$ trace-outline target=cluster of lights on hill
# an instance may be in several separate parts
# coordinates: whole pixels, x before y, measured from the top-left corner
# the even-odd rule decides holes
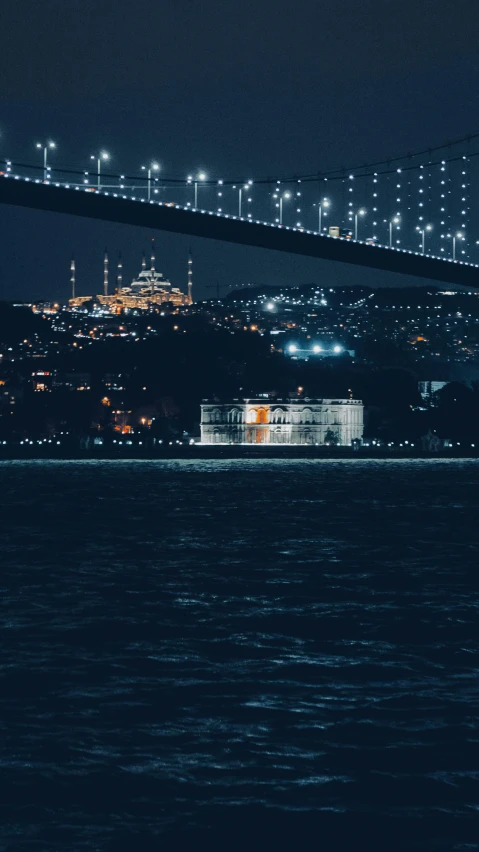
[[[290,344],[288,347],[288,351],[290,354],[303,353],[323,354],[327,353],[336,355],[340,354],[345,351],[342,346],[338,345],[334,345],[332,348],[328,349],[318,344],[313,345],[310,349],[303,349],[295,344]]]
[[[301,347],[294,343],[292,343],[287,346],[287,352],[291,355],[307,355],[311,354],[320,355],[338,355],[345,352],[344,347],[338,344],[334,345],[329,348],[319,344],[315,344],[311,347],[307,349]],[[267,311],[272,312],[276,310],[276,304],[272,301],[265,302],[265,307]],[[321,299],[319,304],[324,305],[327,304],[325,299]]]

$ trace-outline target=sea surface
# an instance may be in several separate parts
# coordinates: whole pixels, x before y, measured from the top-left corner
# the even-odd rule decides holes
[[[170,461],[25,461],[0,463],[1,536],[0,755],[0,850],[35,851],[217,849],[368,850],[479,850],[479,461],[469,460],[291,460]]]

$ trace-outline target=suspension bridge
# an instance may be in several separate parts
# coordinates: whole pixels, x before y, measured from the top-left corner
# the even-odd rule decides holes
[[[34,165],[6,160],[0,175],[0,203],[174,232],[357,265],[479,289],[479,265],[475,262],[478,245],[471,236],[475,214],[471,207],[477,154],[473,146],[479,135],[389,161],[323,173],[246,180],[214,179],[201,171],[183,178],[163,176],[156,162],[131,176],[104,171],[109,158],[105,151],[94,157],[94,172],[50,166],[47,161],[55,146],[51,143],[39,144],[43,162]]]

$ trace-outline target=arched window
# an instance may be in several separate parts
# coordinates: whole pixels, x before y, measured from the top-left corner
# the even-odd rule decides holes
[[[247,419],[249,424],[250,423],[256,423],[257,421],[257,416],[258,412],[254,409],[251,409],[248,413]]]
[[[228,418],[230,422],[235,423],[239,422],[239,413],[238,409],[234,408],[228,412]]]
[[[221,416],[221,412],[218,408],[214,409],[213,414],[212,421],[215,423],[220,423],[222,419]]]
[[[303,409],[301,420],[302,419],[303,424],[312,424],[313,422],[313,418],[311,409],[307,408]]]
[[[219,429],[214,429],[213,436],[213,441],[214,443],[218,443],[221,442],[221,433]]]
[[[260,409],[258,412],[257,423],[262,424],[268,423],[267,422],[267,414],[268,412],[264,409]]]

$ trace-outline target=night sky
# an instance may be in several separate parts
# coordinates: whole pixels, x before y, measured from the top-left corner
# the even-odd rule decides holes
[[[477,132],[479,77],[477,0],[345,0],[335,3],[311,0],[283,5],[269,0],[198,2],[194,0],[3,0],[0,39],[0,156],[31,162],[39,159],[33,143],[51,137],[59,148],[50,162],[89,168],[89,155],[104,147],[112,155],[111,168],[132,173],[142,164],[157,158],[165,175],[179,176],[203,167],[213,177],[250,177],[322,170],[399,155]],[[77,261],[77,293],[101,291],[103,247],[123,252],[126,280],[138,271],[142,253],[153,233],[135,228],[1,206],[0,298],[67,298],[69,291],[69,261],[73,251]],[[218,281],[237,288],[246,284],[392,284],[413,282],[398,277],[335,264],[165,233],[157,235],[157,266],[177,286],[186,286],[186,248],[193,246],[196,298],[214,294],[205,287]]]

